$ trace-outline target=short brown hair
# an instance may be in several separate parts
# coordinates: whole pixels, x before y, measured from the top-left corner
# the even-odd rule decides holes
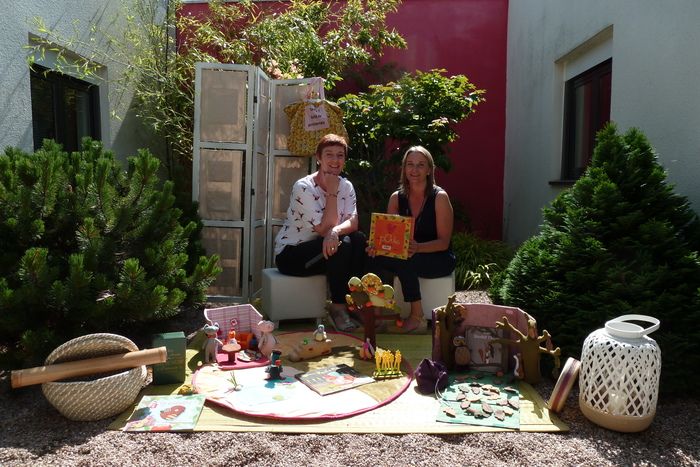
[[[320,138],[320,139],[316,149],[316,156],[320,158],[322,152],[325,147],[334,146],[339,146],[343,147],[346,158],[348,154],[348,146],[347,142],[345,138],[336,134],[327,134]]]

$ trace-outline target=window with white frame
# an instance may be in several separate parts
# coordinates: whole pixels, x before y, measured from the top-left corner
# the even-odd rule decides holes
[[[63,145],[63,149],[67,151],[77,151],[80,147],[81,139],[86,136],[100,140],[99,86],[38,65],[33,64],[30,72],[33,133],[34,149],[40,148],[44,139],[53,139]]]
[[[575,180],[581,176],[590,162],[593,152],[596,134],[610,119],[611,90],[612,76],[612,57],[566,81],[565,88],[562,175],[562,180]]]

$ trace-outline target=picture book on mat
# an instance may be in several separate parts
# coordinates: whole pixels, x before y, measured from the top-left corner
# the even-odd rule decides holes
[[[357,387],[375,381],[372,377],[361,374],[351,367],[345,364],[337,364],[313,370],[303,373],[297,374],[296,378],[310,388],[322,396]]]
[[[202,411],[205,400],[205,395],[169,395],[151,396],[145,395],[127,420],[123,431],[188,431],[194,428]]]

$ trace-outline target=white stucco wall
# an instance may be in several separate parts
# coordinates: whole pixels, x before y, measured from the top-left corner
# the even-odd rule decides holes
[[[612,56],[611,118],[623,132],[634,125],[643,131],[659,154],[661,164],[667,169],[670,182],[675,184],[677,192],[689,198],[696,210],[700,209],[700,104],[700,0],[659,1],[655,0],[514,0],[509,3],[505,178],[504,183],[504,239],[515,245],[537,233],[542,220],[541,208],[551,202],[562,189],[548,183],[560,178],[561,167],[564,81]]]
[[[33,139],[31,105],[30,78],[26,57],[30,34],[38,34],[31,19],[41,16],[49,28],[69,37],[73,35],[74,24],[82,31],[80,39],[86,39],[91,25],[117,36],[123,26],[122,2],[115,0],[62,0],[58,2],[47,0],[5,0],[0,18],[0,107],[0,151],[8,146],[15,146],[27,151],[33,151]],[[135,154],[138,148],[147,147],[157,151],[160,146],[158,141],[144,129],[132,112],[128,110],[133,97],[127,93],[117,103],[116,94],[109,91],[109,80],[116,78],[120,72],[120,67],[113,63],[102,63],[107,66],[101,77],[108,80],[89,80],[100,85],[101,136],[106,148],[113,150],[118,156],[123,157]],[[54,59],[47,55],[45,59],[37,59],[38,63],[53,69]],[[119,118],[110,117],[111,110],[115,110]]]

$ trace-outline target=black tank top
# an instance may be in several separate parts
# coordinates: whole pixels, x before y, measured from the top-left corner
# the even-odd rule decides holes
[[[437,239],[436,211],[435,208],[436,195],[441,189],[435,185],[432,192],[428,196],[421,211],[415,220],[414,231],[414,239],[418,242],[425,242]],[[412,216],[408,198],[403,194],[399,192],[398,197],[399,204],[398,213],[404,216]]]

